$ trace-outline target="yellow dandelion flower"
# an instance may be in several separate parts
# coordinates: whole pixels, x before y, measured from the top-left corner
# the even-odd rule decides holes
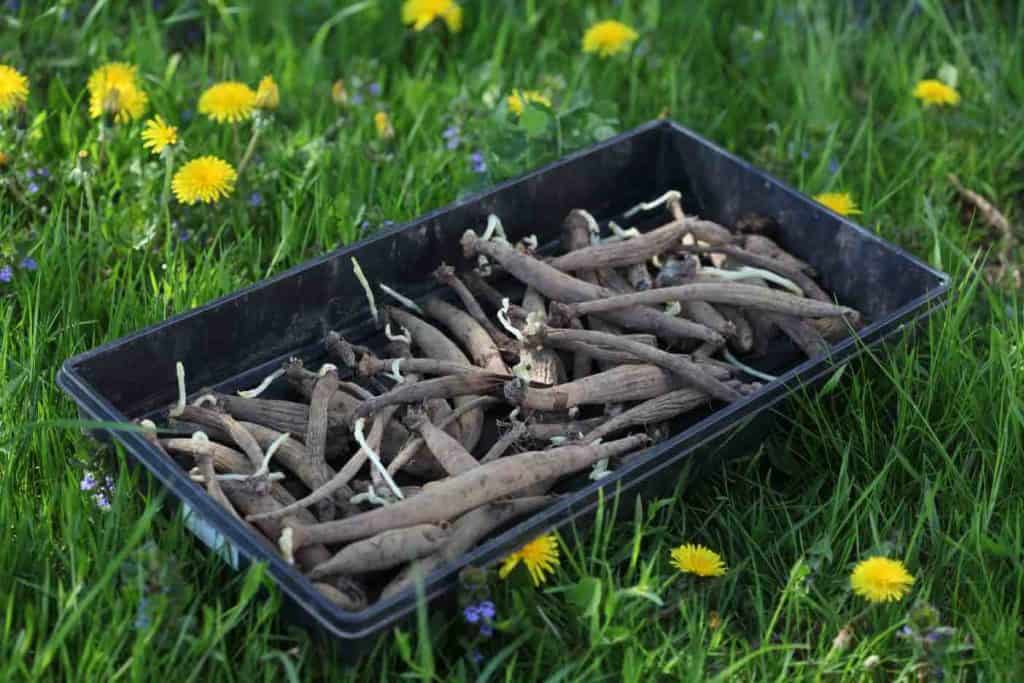
[[[956,89],[946,84],[939,80],[931,79],[918,81],[913,91],[913,96],[922,102],[926,107],[936,105],[942,106],[947,105],[957,105],[960,101],[960,96]]]
[[[378,137],[383,140],[388,140],[394,137],[395,133],[390,117],[386,111],[378,111],[374,116],[374,122]]]
[[[827,207],[836,213],[845,216],[859,214],[863,213],[857,207],[850,194],[843,192],[832,192],[828,193],[822,193],[814,196],[814,200]]]
[[[414,31],[422,31],[437,19],[441,19],[452,33],[458,33],[462,27],[462,7],[453,0],[406,0],[402,8],[402,20],[404,24],[411,25]]]
[[[178,129],[164,121],[161,116],[157,115],[146,122],[145,126],[141,134],[144,148],[151,150],[153,154],[160,154],[167,148],[176,144],[178,140]]]
[[[149,99],[139,85],[136,66],[120,62],[112,62],[104,65],[94,70],[87,82],[87,89],[90,96],[89,111],[91,118],[98,118],[105,114],[111,115],[117,123],[126,123],[139,118],[144,114]]]
[[[879,556],[875,556],[858,563],[851,574],[851,587],[856,594],[872,602],[888,602],[900,600],[908,593],[915,580],[901,561]]]
[[[559,563],[559,551],[557,537],[553,534],[546,534],[535,539],[504,559],[499,571],[500,578],[505,579],[521,561],[529,572],[534,585],[538,586],[546,580],[546,574],[552,574]]]
[[[256,93],[255,106],[260,109],[271,110],[277,109],[280,99],[278,86],[271,75],[266,75],[261,80],[258,85]]]
[[[720,555],[702,545],[690,544],[684,544],[671,551],[672,564],[680,571],[684,573],[690,573],[703,577],[715,577],[724,575],[726,571],[726,566]]]
[[[551,100],[539,91],[531,90],[522,91],[515,89],[507,98],[508,108],[518,116],[521,116],[527,103],[531,103],[540,104],[548,107],[552,106]]]
[[[203,156],[188,162],[175,174],[172,183],[172,188],[176,198],[184,204],[192,205],[198,202],[214,203],[231,194],[234,188],[237,177],[236,171],[228,162],[213,156]]]
[[[596,53],[602,57],[608,57],[627,50],[638,37],[636,30],[621,22],[613,20],[605,20],[597,23],[588,28],[583,37],[583,52],[588,53]]]
[[[232,81],[226,81],[215,84],[201,94],[198,104],[198,111],[218,123],[236,123],[250,118],[256,105],[257,95],[249,86],[243,83]]]
[[[29,90],[28,79],[15,68],[0,64],[0,112],[6,113],[26,102]]]

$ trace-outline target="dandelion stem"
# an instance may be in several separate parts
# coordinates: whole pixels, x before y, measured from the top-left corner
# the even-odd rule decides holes
[[[172,227],[171,216],[169,206],[169,199],[173,165],[173,153],[171,147],[164,152],[165,162],[165,170],[163,187],[161,197],[161,206],[163,210],[169,234]]]
[[[237,173],[238,177],[240,178],[252,157],[258,141],[260,137],[262,128],[254,123],[252,135],[245,151],[238,164]]]

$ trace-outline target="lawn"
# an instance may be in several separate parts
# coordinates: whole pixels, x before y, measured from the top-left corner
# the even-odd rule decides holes
[[[30,91],[24,108],[0,116],[0,327],[0,520],[9,549],[0,555],[0,680],[394,680],[401,676],[442,680],[939,680],[1009,680],[1024,677],[1024,459],[1024,332],[1012,250],[1001,255],[987,222],[959,206],[947,175],[953,173],[1019,223],[1024,204],[1024,6],[1012,2],[707,0],[465,1],[460,32],[437,22],[419,33],[402,24],[399,0],[279,2],[9,2],[0,9],[0,61],[28,76]],[[387,636],[353,669],[285,620],[279,598],[259,567],[237,576],[196,542],[123,453],[102,449],[69,423],[76,409],[53,382],[63,360],[356,240],[390,221],[400,222],[658,116],[669,116],[809,194],[849,192],[862,224],[954,277],[952,304],[886,354],[851,364],[819,393],[790,403],[769,441],[667,499],[645,499],[615,524],[611,500],[593,528],[563,536],[560,568],[538,589],[520,575],[486,578],[496,611],[494,636],[486,640],[457,611],[428,613]],[[198,94],[216,81],[276,79],[281,100],[229,198],[188,207],[170,197],[165,159],[142,148],[143,119],[103,127],[91,117],[87,81],[95,68],[116,60],[136,65],[148,108],[180,128],[174,165],[207,154],[238,164],[254,125],[219,125],[197,111]],[[872,605],[850,591],[850,570],[872,554],[901,559],[917,580],[903,601]],[[639,34],[627,52],[606,59],[580,50],[584,30],[600,19],[621,19]],[[720,552],[729,569],[721,578],[696,580],[670,565],[670,548],[696,542]],[[919,79],[956,78],[956,106],[925,106],[912,94]],[[550,102],[510,114],[506,97],[516,88],[540,91]],[[1006,277],[989,282],[1000,261]],[[83,491],[87,472],[99,481]]]

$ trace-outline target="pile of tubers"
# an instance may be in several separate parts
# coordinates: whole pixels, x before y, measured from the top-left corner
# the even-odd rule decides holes
[[[513,245],[494,215],[482,236],[468,230],[461,241],[465,256],[477,266],[460,274],[444,264],[433,275],[443,288],[415,303],[384,287],[402,303],[378,309],[358,265],[374,317],[385,331],[370,348],[331,331],[324,340],[328,362],[314,371],[294,358],[256,389],[235,395],[206,391],[188,405],[179,365],[180,402],[169,411],[170,436],[147,429],[149,441],[180,462],[219,504],[251,526],[267,547],[294,563],[332,603],[352,612],[404,590],[436,568],[451,563],[504,527],[553,503],[559,483],[579,487],[582,474],[598,480],[653,441],[679,428],[670,422],[685,413],[738,400],[771,379],[740,361],[765,354],[770,342],[787,339],[807,357],[825,353],[832,342],[862,325],[858,311],[839,305],[814,281],[814,270],[763,234],[764,221],[746,221],[735,231],[682,212],[679,193],[671,192],[622,215],[627,218],[640,213],[663,224],[645,232],[607,224],[604,238],[598,222],[586,210],[573,210],[563,222],[560,255],[538,255],[535,237]],[[285,385],[292,400],[260,398],[260,391],[271,385]]]

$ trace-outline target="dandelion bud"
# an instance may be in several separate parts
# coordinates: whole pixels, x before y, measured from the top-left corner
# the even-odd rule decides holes
[[[348,96],[343,79],[338,79],[333,83],[331,90],[331,95],[332,99],[337,106],[342,107],[346,106],[348,103]]]
[[[377,133],[379,139],[384,140],[389,140],[395,137],[395,132],[390,117],[387,112],[379,111],[374,115],[374,121]]]

